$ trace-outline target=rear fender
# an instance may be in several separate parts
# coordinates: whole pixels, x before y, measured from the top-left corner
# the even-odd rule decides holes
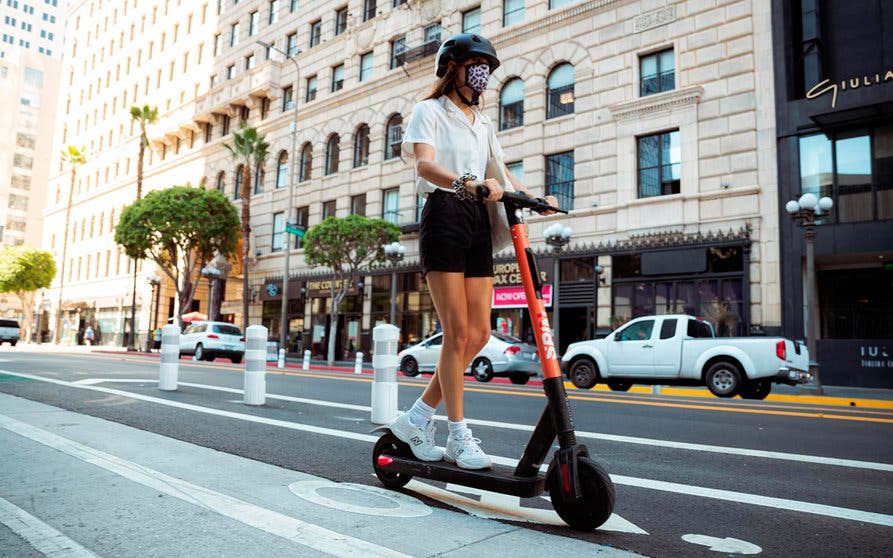
[[[733,346],[727,345],[720,345],[709,349],[700,355],[696,361],[693,372],[699,376],[703,375],[705,365],[709,361],[715,358],[730,357],[728,360],[734,359],[741,364],[744,373],[748,379],[753,379],[757,376],[756,368],[751,358],[742,350]]]

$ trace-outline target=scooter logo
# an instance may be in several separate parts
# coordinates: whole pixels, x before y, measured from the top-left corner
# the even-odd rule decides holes
[[[554,344],[553,336],[547,316],[545,313],[538,313],[536,317],[539,325],[541,341],[545,354],[545,359],[551,359],[556,358],[556,352]]]

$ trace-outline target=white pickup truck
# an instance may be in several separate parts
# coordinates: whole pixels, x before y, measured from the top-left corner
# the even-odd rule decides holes
[[[783,338],[761,337],[715,338],[712,326],[706,321],[687,315],[657,315],[640,317],[628,322],[605,338],[570,344],[561,362],[563,372],[577,388],[589,389],[599,382],[606,382],[611,390],[627,391],[633,383],[667,385],[705,385],[717,397],[733,397],[740,394],[745,399],[764,399],[771,391],[772,383],[799,384],[812,380],[808,368],[809,358],[805,345]]]

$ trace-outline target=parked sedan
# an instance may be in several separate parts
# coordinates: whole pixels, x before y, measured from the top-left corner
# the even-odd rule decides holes
[[[464,373],[473,375],[475,379],[481,382],[488,382],[495,376],[508,376],[513,384],[526,384],[531,376],[539,376],[541,369],[536,347],[511,336],[493,331],[487,344],[474,358]],[[433,373],[439,358],[443,340],[442,333],[438,333],[398,353],[403,374],[412,377],[422,372]]]
[[[227,322],[221,322],[201,321],[190,324],[180,336],[180,355],[193,355],[195,360],[213,361],[217,357],[229,358],[233,363],[241,363],[245,350],[245,339],[237,326]]]

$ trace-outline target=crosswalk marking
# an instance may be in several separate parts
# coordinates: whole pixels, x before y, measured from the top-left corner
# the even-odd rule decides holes
[[[50,558],[99,558],[99,556],[77,543],[49,525],[0,496],[0,522],[22,537],[35,549]]]

